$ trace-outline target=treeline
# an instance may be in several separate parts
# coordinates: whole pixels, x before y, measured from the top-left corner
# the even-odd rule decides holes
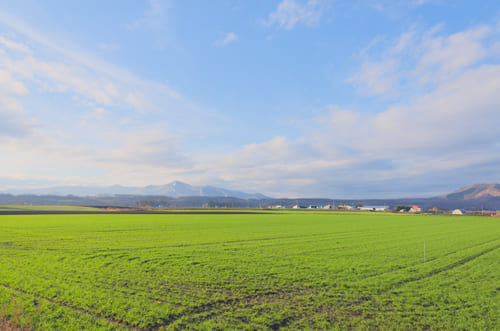
[[[137,206],[140,207],[150,207],[157,206],[157,205],[165,207],[169,206],[169,201],[162,199],[158,199],[160,200],[141,200],[137,201]]]
[[[203,205],[203,207],[216,208],[237,208],[241,207],[241,203],[238,201],[209,201],[209,202]]]

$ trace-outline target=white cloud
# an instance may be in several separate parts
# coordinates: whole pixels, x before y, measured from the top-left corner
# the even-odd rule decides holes
[[[23,118],[24,109],[21,102],[18,99],[18,97],[30,93],[23,83],[13,78],[9,72],[0,69],[0,138],[2,141],[6,137],[24,137],[30,135],[33,127],[33,121]]]
[[[94,121],[98,121],[102,120],[105,116],[109,115],[111,113],[109,111],[101,107],[98,107],[86,114],[82,117],[82,123],[85,124],[85,125]]]
[[[18,60],[7,58],[0,59],[0,65],[14,73],[37,84],[43,89],[49,92],[68,93],[74,93],[89,100],[98,104],[109,106],[116,105],[127,101],[124,95],[120,93],[110,80],[100,77],[80,67],[73,65],[69,65],[59,62],[52,62],[40,60],[30,57]],[[136,105],[128,103],[132,106]]]
[[[96,161],[102,162],[107,165],[111,164],[118,165],[123,164],[131,166],[145,166],[163,168],[173,168],[185,166],[189,166],[190,162],[183,154],[177,151],[177,144],[178,137],[165,132],[164,127],[160,125],[151,124],[146,126],[123,131],[115,131],[102,134],[102,138],[110,143],[114,148],[107,151],[103,151],[95,157]]]
[[[298,24],[304,24],[307,26],[312,26],[318,23],[325,9],[324,2],[320,0],[309,0],[303,4],[294,0],[283,0],[273,12],[269,14],[268,18],[265,22],[266,25],[271,26],[275,26],[289,30],[293,29]]]
[[[496,56],[496,40],[500,37],[500,33],[488,26],[475,27],[468,30],[448,35],[438,34],[442,26],[439,25],[419,34],[415,29],[402,34],[399,38],[388,47],[384,48],[380,44],[378,50],[374,48],[373,42],[369,44],[370,47],[363,49],[361,53],[363,61],[359,70],[348,79],[361,94],[379,96],[390,98],[398,97],[410,86],[412,90],[436,86],[462,73],[467,69],[485,59]]]
[[[8,48],[17,52],[28,53],[31,51],[29,47],[24,44],[15,42],[6,38],[2,36],[0,36],[0,44],[1,44]]]
[[[334,136],[342,141],[349,141],[356,150],[365,153],[372,151],[384,157],[402,158],[408,155],[437,156],[456,152],[458,148],[471,153],[480,149],[485,153],[492,147],[491,142],[500,139],[500,134],[494,123],[500,122],[500,114],[497,110],[500,106],[500,97],[496,92],[500,87],[500,64],[495,63],[488,64],[482,61],[487,58],[493,59],[494,49],[488,46],[496,41],[488,38],[492,33],[491,27],[483,26],[448,35],[436,35],[436,30],[424,32],[420,37],[413,32],[409,35],[405,34],[390,48],[382,51],[385,61],[392,61],[392,66],[378,66],[370,61],[362,63],[360,71],[354,76],[357,83],[362,82],[362,87],[372,93],[386,96],[395,90],[400,92],[403,84],[419,92],[377,114],[359,114],[358,122],[367,123],[356,135],[356,139],[351,140],[348,132],[356,130],[357,124],[342,131],[346,135],[341,137]],[[415,53],[413,60],[402,64],[408,53]],[[416,40],[416,43],[408,44],[407,40]],[[400,154],[392,154],[395,149]]]
[[[20,95],[29,93],[28,92],[28,91],[24,84],[22,82],[14,80],[9,72],[2,70],[0,70],[0,88],[2,92],[10,94],[15,94]]]
[[[431,4],[437,5],[442,4],[446,0],[400,0],[396,1],[392,0],[361,0],[361,4],[364,6],[368,6],[380,12],[383,12],[391,16],[396,17],[397,14],[399,18],[405,12],[409,10],[413,10],[419,7],[424,5]]]
[[[86,173],[87,181],[108,185],[119,183],[131,185],[144,185],[158,182],[158,178],[167,181],[178,179],[177,174],[187,173],[191,166],[191,161],[182,153],[178,151],[177,147],[179,138],[166,132],[161,125],[147,125],[136,128],[117,129],[108,127],[102,120],[96,121],[95,119],[73,126],[72,133],[79,135],[81,130],[91,134],[93,140],[98,141],[99,145],[95,146],[82,141],[76,144],[71,142],[71,134],[62,132],[60,137],[55,137],[41,128],[32,129],[30,135],[12,134],[0,141],[0,154],[9,156],[9,161],[1,164],[2,173],[7,174],[17,173],[27,177],[38,176],[48,176],[52,182],[47,182],[47,186],[60,182],[62,177],[77,176],[81,173]],[[97,109],[95,113],[104,117],[106,111]],[[55,171],[60,175],[56,177],[49,174]],[[4,128],[0,122],[0,129]]]
[[[387,59],[387,60],[376,62],[367,61],[362,64],[360,70],[350,78],[347,81],[351,83],[359,90],[359,92],[365,95],[381,95],[392,96],[397,93],[398,76],[397,72],[398,64],[394,59]]]
[[[60,40],[44,35],[41,31],[18,19],[14,15],[0,11],[0,22],[15,31],[29,40],[40,45],[45,49],[49,49],[79,65],[85,67],[90,70],[112,77],[118,80],[138,83],[139,79],[128,71],[117,67],[109,62],[102,61],[91,54],[81,49],[75,45],[67,41]]]
[[[218,40],[214,42],[214,46],[224,46],[228,44],[233,42],[238,41],[239,37],[233,32],[230,32],[226,34],[226,36],[222,39]]]
[[[485,25],[480,27],[461,32],[446,37],[438,36],[433,36],[423,39],[418,47],[422,55],[418,60],[416,71],[418,76],[431,70],[435,70],[439,76],[448,75],[465,68],[488,56],[487,50],[483,42],[491,33],[491,29]]]

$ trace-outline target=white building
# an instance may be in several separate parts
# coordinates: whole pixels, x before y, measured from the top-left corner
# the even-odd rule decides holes
[[[455,215],[465,215],[466,212],[464,210],[458,209],[456,209],[452,211],[452,214]]]
[[[363,211],[385,211],[389,209],[389,207],[387,206],[361,206],[359,209]]]

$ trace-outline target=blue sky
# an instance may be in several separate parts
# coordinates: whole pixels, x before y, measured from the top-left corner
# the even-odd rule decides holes
[[[212,185],[281,197],[388,197],[437,195],[477,182],[500,182],[500,2],[491,1],[402,0],[398,1],[372,0],[185,1],[154,0],[148,1],[0,1],[0,173],[0,190],[67,185],[148,185],[180,180],[195,185]]]

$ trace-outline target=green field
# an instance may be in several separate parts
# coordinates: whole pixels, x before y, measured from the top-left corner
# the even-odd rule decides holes
[[[50,205],[0,205],[0,211],[95,211],[99,210],[98,208],[82,206],[70,206],[62,205],[64,206]]]
[[[368,329],[492,330],[500,329],[500,218],[406,215],[378,213],[279,212],[270,214],[233,215],[86,215],[0,216],[0,323],[22,326],[28,329],[60,330],[165,329]]]

